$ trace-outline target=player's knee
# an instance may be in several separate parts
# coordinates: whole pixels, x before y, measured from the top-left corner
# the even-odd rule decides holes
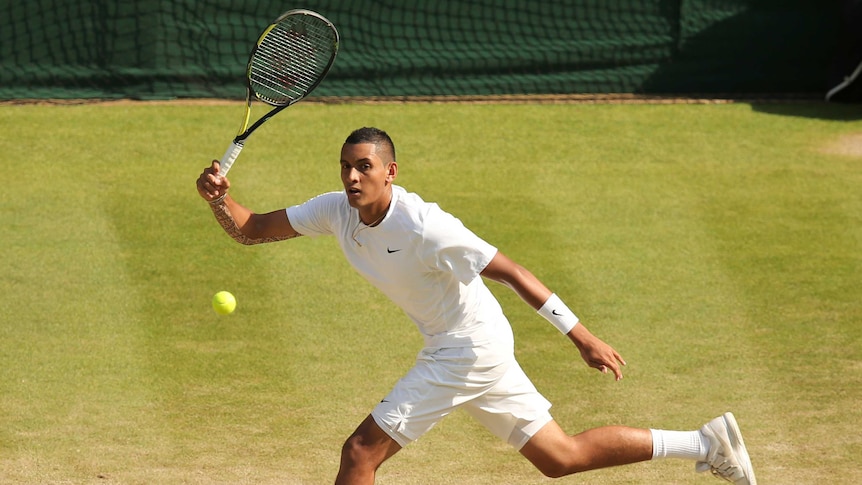
[[[552,461],[539,464],[536,465],[539,471],[545,476],[549,478],[559,478],[570,475],[576,471],[568,464],[557,461]]]
[[[343,443],[341,451],[341,458],[342,464],[355,464],[361,462],[363,453],[361,443],[356,436],[352,436]]]
[[[549,453],[545,453],[538,455],[528,456],[532,464],[544,475],[549,478],[559,478],[583,471],[587,469],[582,462],[578,460],[578,454],[574,452],[565,452],[561,450],[555,450],[555,452]]]
[[[364,445],[361,437],[354,435],[347,439],[342,446],[341,455],[342,466],[346,466],[352,468],[366,466],[375,467],[374,459],[375,453],[370,447]]]

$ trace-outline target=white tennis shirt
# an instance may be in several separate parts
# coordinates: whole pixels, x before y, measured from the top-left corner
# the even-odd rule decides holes
[[[461,221],[445,211],[398,186],[392,185],[392,202],[385,217],[377,226],[370,227],[361,222],[357,209],[350,207],[344,191],[325,193],[286,210],[292,228],[307,236],[335,235],[351,266],[405,311],[425,337],[426,347],[465,347],[497,342],[512,346],[512,330],[497,300],[485,285],[480,273],[497,253],[497,249],[466,228]]]

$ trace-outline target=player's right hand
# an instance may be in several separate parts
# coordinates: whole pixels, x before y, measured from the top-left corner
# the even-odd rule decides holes
[[[220,164],[218,160],[213,160],[211,166],[206,168],[201,174],[197,180],[197,189],[202,198],[208,201],[214,200],[227,193],[230,187],[230,181],[225,177],[220,174]]]

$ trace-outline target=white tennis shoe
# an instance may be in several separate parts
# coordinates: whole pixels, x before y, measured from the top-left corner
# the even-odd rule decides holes
[[[703,426],[700,431],[707,437],[710,443],[710,448],[705,461],[696,462],[696,472],[702,472],[711,471],[716,477],[724,479],[737,485],[756,485],[753,468],[738,425],[732,413],[728,412],[712,420]]]

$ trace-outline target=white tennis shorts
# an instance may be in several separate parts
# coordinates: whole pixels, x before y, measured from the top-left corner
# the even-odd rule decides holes
[[[552,405],[538,391],[509,351],[499,351],[492,346],[460,348],[425,349],[418,355],[416,365],[396,384],[392,390],[375,408],[371,414],[376,423],[402,447],[419,438],[443,418],[460,407],[476,419],[494,434],[518,450],[546,424],[552,420],[549,410]]]

